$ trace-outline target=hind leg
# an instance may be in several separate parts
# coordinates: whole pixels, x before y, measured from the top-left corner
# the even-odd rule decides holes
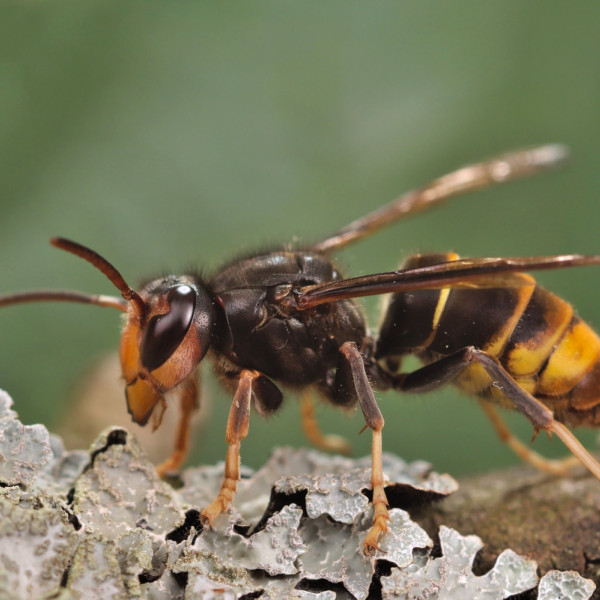
[[[568,475],[570,469],[580,464],[579,459],[573,455],[560,460],[555,460],[546,458],[533,450],[514,436],[507,426],[494,406],[484,399],[479,401],[481,407],[490,420],[500,440],[508,446],[522,460],[528,463],[543,472],[555,475],[564,476]]]
[[[496,359],[485,352],[472,347],[466,347],[448,356],[440,359],[413,372],[396,376],[393,388],[404,391],[423,392],[438,388],[445,383],[449,383],[468,366],[475,363],[482,366],[494,382],[494,385],[500,389],[516,410],[526,416],[533,426],[536,434],[540,430],[556,434],[567,447],[596,478],[600,481],[600,464],[580,443],[566,426],[554,419],[552,411],[518,384]]]

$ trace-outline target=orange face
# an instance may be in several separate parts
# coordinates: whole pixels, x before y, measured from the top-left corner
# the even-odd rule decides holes
[[[128,319],[121,338],[120,355],[123,374],[125,379],[128,408],[133,420],[140,425],[146,424],[156,405],[164,402],[163,394],[176,386],[192,372],[205,355],[209,345],[212,320],[212,304],[204,291],[194,286],[180,283],[166,288],[162,286],[142,295],[147,312],[142,317],[131,308],[128,312]]]

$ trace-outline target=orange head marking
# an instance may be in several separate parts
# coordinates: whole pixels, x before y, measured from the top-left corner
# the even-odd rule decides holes
[[[212,300],[204,288],[190,277],[169,277],[150,282],[140,294],[145,303],[145,318],[143,322],[135,310],[129,311],[126,325],[121,338],[120,357],[125,380],[128,409],[134,421],[142,425],[147,422],[155,407],[163,398],[163,394],[176,386],[192,372],[205,355],[210,345],[214,318],[214,310]]]
[[[127,312],[127,321],[121,338],[120,355],[123,374],[125,380],[128,409],[134,421],[142,425],[146,424],[158,402],[164,405],[164,393],[175,387],[193,371],[205,355],[210,345],[215,317],[213,301],[201,282],[197,278],[189,276],[170,276],[151,282],[139,293],[132,289],[114,266],[96,252],[78,243],[62,238],[54,238],[50,241],[54,246],[81,257],[102,272],[117,288],[128,305],[116,298],[79,296],[64,292],[55,296],[64,299],[89,302],[114,307]],[[44,293],[31,296],[45,298]]]

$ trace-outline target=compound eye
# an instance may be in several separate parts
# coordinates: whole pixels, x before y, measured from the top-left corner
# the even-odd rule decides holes
[[[170,289],[165,297],[171,309],[166,313],[155,316],[150,319],[144,331],[140,351],[141,364],[151,371],[162,365],[174,352],[183,340],[192,322],[196,303],[196,292],[189,285],[180,285]]]

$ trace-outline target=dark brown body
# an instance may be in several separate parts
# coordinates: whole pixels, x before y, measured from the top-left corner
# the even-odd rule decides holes
[[[367,329],[363,316],[354,300],[344,300],[301,311],[296,308],[295,292],[305,286],[343,279],[329,258],[322,254],[309,251],[289,251],[281,250],[253,257],[233,263],[221,271],[207,284],[207,288],[214,297],[217,310],[211,351],[217,372],[234,385],[242,368],[255,370],[285,386],[298,387],[315,385],[323,391],[328,398],[335,401],[332,386],[340,357],[340,348],[344,342],[355,342],[359,348],[366,342]],[[266,406],[261,412],[270,412]]]
[[[254,369],[280,385],[295,387],[316,386],[327,399],[337,404],[354,404],[356,397],[343,394],[344,381],[335,380],[340,360],[340,347],[345,342],[354,342],[360,348],[372,383],[380,389],[393,387],[402,356],[413,353],[428,365],[471,345],[496,358],[519,385],[552,409],[557,419],[569,425],[596,425],[600,420],[600,396],[600,339],[573,311],[571,305],[538,285],[529,275],[518,274],[513,283],[504,279],[497,288],[428,290],[394,294],[386,310],[378,340],[372,340],[358,305],[350,299],[317,306],[308,310],[298,310],[295,305],[295,292],[303,287],[342,279],[339,272],[326,255],[309,251],[287,251],[281,250],[235,262],[218,273],[207,286],[218,308],[211,350],[217,371],[234,386],[241,369]],[[464,391],[506,407],[512,405],[482,366],[474,364],[466,367],[453,382]],[[412,268],[456,260],[456,254],[415,255],[406,262],[403,268]],[[270,412],[276,408],[266,398],[260,412]]]

